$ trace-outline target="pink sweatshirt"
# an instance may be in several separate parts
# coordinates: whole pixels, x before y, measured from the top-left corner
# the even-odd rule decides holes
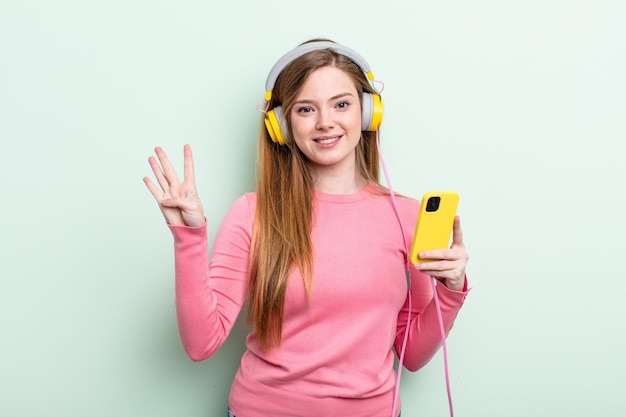
[[[311,302],[307,302],[301,276],[296,272],[290,279],[286,295],[282,342],[280,346],[264,353],[253,332],[247,336],[245,352],[231,388],[229,406],[236,417],[306,417],[315,416],[388,417],[391,412],[395,385],[394,350],[400,352],[407,319],[407,290],[404,262],[406,254],[399,225],[388,196],[377,195],[368,187],[357,193],[346,195],[315,194],[312,234],[314,261]],[[227,214],[216,236],[210,261],[207,257],[206,225],[197,228],[172,226],[175,244],[177,318],[182,342],[190,358],[197,361],[207,359],[218,350],[227,337],[245,301],[251,232],[255,212],[256,194],[251,192],[238,199]],[[426,364],[441,346],[440,333],[429,278],[412,268],[412,305],[410,333],[404,365],[414,371]],[[447,333],[450,329],[468,291],[455,292],[440,284],[437,288]],[[397,197],[409,249],[420,203],[413,199]]]

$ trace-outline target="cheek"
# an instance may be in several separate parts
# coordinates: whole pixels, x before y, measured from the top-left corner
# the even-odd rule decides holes
[[[361,106],[358,106],[352,113],[352,120],[353,126],[360,130],[361,129],[362,121],[362,113]]]
[[[303,123],[292,123],[291,128],[291,137],[296,144],[297,144],[299,148],[301,144],[305,135],[305,130],[302,124]]]
[[[360,136],[361,132],[362,122],[361,112],[359,112],[353,116],[351,127]]]
[[[294,137],[295,138],[306,134],[311,131],[314,127],[310,119],[302,118],[297,119],[292,119],[291,127],[291,131]]]

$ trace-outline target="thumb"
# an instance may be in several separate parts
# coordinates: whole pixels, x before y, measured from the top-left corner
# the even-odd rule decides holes
[[[160,201],[160,203],[163,207],[172,208],[178,208],[182,210],[191,211],[199,206],[194,202],[186,198],[167,198]]]
[[[452,246],[462,246],[464,245],[463,240],[463,233],[461,227],[460,221],[460,217],[456,215],[454,221],[453,225]]]
[[[174,208],[178,207],[177,203],[174,198],[169,198],[167,199],[163,199],[159,202],[161,206],[169,208]]]

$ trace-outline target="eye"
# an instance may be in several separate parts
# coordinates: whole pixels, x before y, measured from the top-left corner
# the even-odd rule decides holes
[[[297,113],[309,113],[313,111],[312,107],[304,106],[302,107],[297,108]]]
[[[339,102],[336,107],[339,109],[343,109],[347,108],[350,104],[350,103],[346,101],[341,101],[343,102]]]

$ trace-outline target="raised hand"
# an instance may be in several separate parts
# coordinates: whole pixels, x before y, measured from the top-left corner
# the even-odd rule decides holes
[[[469,256],[465,249],[459,216],[455,216],[452,237],[452,243],[449,249],[426,251],[419,254],[420,259],[430,259],[433,261],[416,264],[415,268],[426,274],[434,277],[443,282],[448,288],[459,291],[463,289],[465,281],[465,269]]]
[[[158,160],[151,156],[148,160],[160,188],[156,186],[147,176],[142,179],[157,202],[168,224],[179,226],[183,225],[195,227],[204,224],[205,220],[202,205],[197,192],[195,181],[192,151],[190,145],[184,145],[184,177],[181,183],[165,152],[159,146],[155,150]]]

